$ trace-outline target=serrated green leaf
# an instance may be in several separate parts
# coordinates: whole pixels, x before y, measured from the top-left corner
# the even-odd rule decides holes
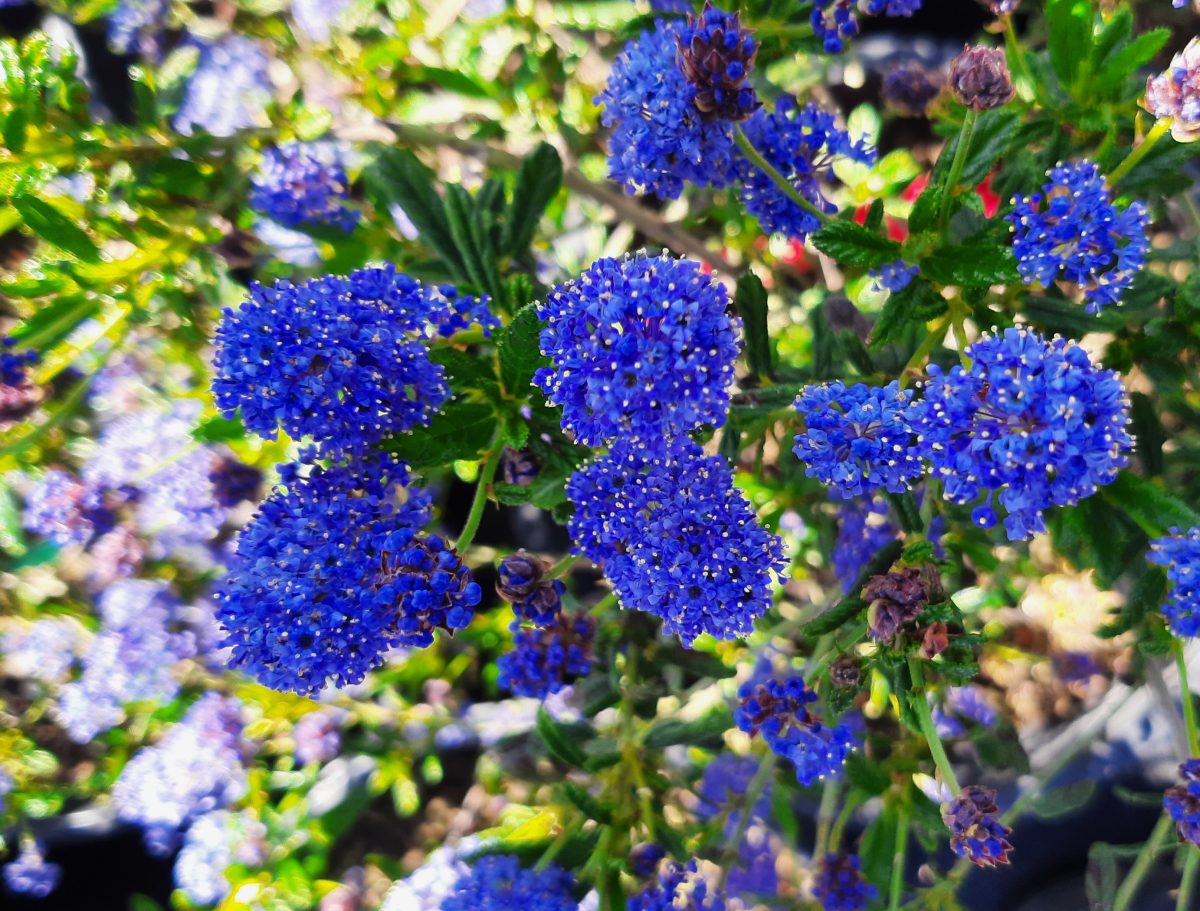
[[[960,187],[973,188],[985,179],[1000,157],[1006,154],[1012,146],[1021,120],[1019,114],[1007,108],[998,108],[980,113],[973,132],[960,180]],[[948,173],[961,136],[957,132],[943,148],[935,165],[930,185],[943,185],[948,178]]]
[[[930,280],[941,284],[968,287],[988,286],[1016,281],[1019,276],[1011,249],[988,239],[977,242],[948,246],[935,251],[920,262],[921,274]]]
[[[1085,778],[1066,785],[1041,791],[1027,805],[1029,812],[1041,819],[1052,819],[1075,812],[1084,807],[1096,793],[1096,782],[1090,779]]]
[[[1159,28],[1141,33],[1132,41],[1121,47],[1107,59],[1094,75],[1088,86],[1089,91],[1099,94],[1105,94],[1116,88],[1155,56],[1171,36],[1171,30],[1166,28]]]
[[[514,185],[512,198],[504,225],[502,248],[509,256],[520,257],[528,250],[541,216],[560,188],[563,174],[562,162],[556,150],[547,143],[542,143],[523,160]]]
[[[510,395],[523,399],[529,395],[533,376],[541,358],[539,339],[541,323],[538,317],[536,304],[530,303],[521,308],[499,335],[497,342],[501,378],[505,389]]]
[[[43,240],[69,253],[81,261],[94,264],[102,262],[100,252],[95,243],[85,231],[77,225],[75,221],[49,203],[37,197],[24,194],[15,194],[9,202],[21,215],[26,228]]]
[[[492,491],[498,502],[507,505],[522,505],[530,502],[532,498],[532,493],[529,487],[508,483],[498,482],[493,485]]]
[[[1091,51],[1090,39],[1094,12],[1089,0],[1047,0],[1046,9],[1048,44],[1051,63],[1060,82],[1064,87],[1070,87],[1074,84],[1082,63]]]
[[[890,294],[872,330],[869,341],[870,347],[877,348],[895,339],[909,323],[923,323],[948,311],[948,302],[926,281],[919,277],[913,279],[905,288]]]
[[[746,272],[738,279],[734,299],[735,307],[743,322],[747,363],[752,373],[757,376],[769,378],[772,374],[772,361],[770,340],[767,322],[768,306],[767,293],[760,279],[753,272]]]
[[[568,766],[583,769],[589,759],[578,744],[578,735],[569,731],[552,717],[544,706],[539,706],[536,722],[537,732],[551,755]]]
[[[669,719],[656,723],[645,736],[643,742],[648,748],[659,749],[678,744],[701,744],[718,741],[733,724],[732,715],[727,711],[716,711],[692,721],[684,721]]]
[[[899,258],[901,249],[899,244],[851,221],[831,221],[809,237],[815,247],[841,264],[872,268],[891,263]]]
[[[203,421],[191,431],[192,439],[205,443],[228,442],[244,439],[246,435],[246,430],[241,420],[225,418],[221,416],[214,416]]]
[[[425,427],[418,427],[407,433],[392,437],[381,444],[385,450],[396,454],[417,470],[441,466],[457,460],[471,461],[479,459],[494,435],[497,419],[491,407],[484,404],[455,401],[448,405]]]

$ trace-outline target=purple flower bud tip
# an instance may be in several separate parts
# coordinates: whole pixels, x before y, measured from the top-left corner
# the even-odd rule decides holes
[[[1002,49],[995,49],[965,45],[963,51],[951,62],[949,82],[956,99],[972,111],[979,112],[1003,106],[1014,98],[1015,90],[1007,65],[1005,53]]]

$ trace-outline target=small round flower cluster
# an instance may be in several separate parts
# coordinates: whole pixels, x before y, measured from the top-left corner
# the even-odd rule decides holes
[[[337,756],[342,743],[341,726],[346,714],[344,710],[334,709],[311,712],[301,717],[293,727],[293,737],[295,744],[294,754],[297,761],[302,764],[327,762]]]
[[[571,618],[561,613],[553,624],[543,629],[522,627],[519,621],[512,623],[513,649],[498,659],[499,686],[519,696],[542,698],[560,691],[573,679],[589,674],[592,666],[592,643],[595,633],[595,621],[587,615]]]
[[[929,461],[932,474],[943,482],[946,500],[970,505],[986,490],[988,501],[974,510],[973,519],[985,529],[997,521],[991,498],[996,493],[1007,512],[1005,526],[1009,540],[1022,540],[1045,530],[1043,509],[1075,504],[1114,480],[1127,461],[1133,443],[1127,429],[1129,402],[1118,374],[1094,367],[1083,347],[1059,338],[1048,341],[1031,330],[1010,327],[1001,334],[986,334],[965,350],[971,367],[954,366],[948,373],[931,364],[923,398],[914,405],[912,423],[921,453]]]
[[[916,567],[906,567],[885,574],[873,576],[862,589],[863,599],[869,604],[868,619],[871,637],[890,644],[902,627],[916,620],[930,600],[931,581],[926,571]]]
[[[688,911],[726,911],[725,894],[712,886],[693,860],[684,865],[674,861],[667,861],[661,864],[656,880],[628,900],[627,911],[677,911],[682,908]]]
[[[1147,109],[1160,121],[1170,118],[1171,135],[1177,142],[1188,143],[1200,140],[1200,37],[1193,37],[1180,53],[1175,54],[1167,70],[1148,79],[1144,103]]]
[[[198,128],[218,137],[230,137],[242,130],[261,125],[271,94],[271,84],[268,76],[269,58],[258,41],[238,34],[229,34],[213,42],[198,42],[199,56],[196,68],[187,83],[183,99],[173,120],[174,129],[188,136]]]
[[[872,280],[872,289],[878,292],[889,291],[894,293],[905,289],[920,271],[919,266],[907,266],[901,259],[869,272],[869,276]]]
[[[289,228],[305,225],[330,226],[350,233],[358,222],[359,212],[346,204],[349,192],[349,181],[337,147],[329,143],[293,142],[265,150],[258,169],[252,177],[249,205],[258,212]]]
[[[1179,768],[1179,774],[1183,782],[1165,789],[1164,806],[1167,812],[1175,823],[1180,840],[1200,847],[1200,759],[1192,758],[1181,764]]]
[[[156,62],[162,58],[162,34],[170,8],[169,0],[120,0],[108,17],[107,38],[108,44],[113,53],[122,55],[137,54]]]
[[[436,535],[419,535],[410,527],[402,527],[390,533],[384,540],[376,586],[376,597],[381,603],[391,605],[396,617],[389,633],[395,636],[395,644],[410,647],[426,647],[432,644],[434,629],[444,629],[452,632],[466,627],[474,617],[474,610],[481,598],[481,589],[455,550]]]
[[[795,767],[798,781],[806,787],[829,775],[838,776],[848,756],[857,745],[857,737],[846,724],[826,725],[807,708],[817,699],[816,693],[808,689],[801,676],[783,678],[752,679],[743,684],[739,691],[739,705],[735,713],[735,721],[739,729],[753,736],[760,734],[774,752],[792,762]]]
[[[54,891],[60,881],[62,870],[60,865],[46,861],[41,848],[31,840],[25,840],[17,857],[3,867],[3,874],[6,887],[11,893],[38,899],[44,898]]]
[[[19,677],[51,684],[63,681],[77,664],[88,640],[88,633],[76,619],[65,616],[44,616],[28,623],[17,623],[0,629],[0,656],[9,671]]]
[[[741,26],[739,13],[730,14],[713,7],[711,2],[707,2],[699,17],[690,14],[678,35],[678,65],[689,85],[689,101],[709,120],[742,121],[761,105],[753,88],[745,83],[754,66],[759,44],[752,38],[753,30]]]
[[[698,263],[664,254],[654,257],[642,253],[622,260],[598,259],[580,278],[554,288],[539,309],[539,317],[547,323],[540,333],[541,352],[551,358],[554,366],[539,369],[533,380],[552,404],[563,407],[562,425],[582,443],[594,446],[616,441],[661,446],[662,440],[679,437],[704,424],[722,426],[729,406],[728,390],[740,348],[740,319],[728,316],[729,300],[724,287],[702,272]]]
[[[939,73],[931,72],[917,62],[909,62],[892,68],[884,77],[881,89],[883,100],[896,112],[909,117],[925,117],[930,106],[940,93],[944,85],[944,80]]]
[[[230,418],[239,411],[248,429],[270,439],[281,429],[293,438],[311,437],[331,451],[357,451],[387,435],[427,423],[449,395],[443,368],[432,363],[423,341],[431,328],[451,317],[443,294],[431,295],[418,283],[389,265],[358,270],[347,277],[326,276],[296,285],[281,280],[272,287],[252,284],[249,299],[237,310],[226,309],[217,332],[213,393],[217,406]]]
[[[684,439],[661,455],[636,446],[619,445],[573,474],[566,490],[576,509],[569,530],[580,551],[603,567],[623,606],[644,611],[662,619],[664,632],[678,635],[686,646],[702,633],[726,640],[748,634],[770,606],[772,578],[785,570],[781,539],[762,528],[751,505],[733,484],[729,465],[721,456],[705,456],[699,446]]]
[[[141,827],[149,850],[160,856],[171,853],[177,845],[180,831],[200,816],[228,806],[245,795],[248,786],[241,745],[242,730],[241,703],[235,698],[209,693],[200,698],[155,746],[143,748],[125,766],[113,788],[112,801],[120,818]]]
[[[831,564],[844,593],[849,593],[867,563],[882,549],[897,538],[898,530],[889,518],[889,507],[887,501],[880,496],[868,498],[860,498],[839,504],[838,517],[838,530],[831,556]]]
[[[839,381],[804,387],[795,403],[795,410],[805,418],[806,430],[795,437],[794,453],[807,465],[806,476],[818,479],[836,495],[848,499],[883,489],[896,493],[907,491],[911,481],[923,475],[924,465],[915,452],[913,433],[908,420],[913,391],[901,389],[896,381],[880,388],[858,383],[850,387]]]
[[[846,131],[837,127],[834,115],[810,103],[801,108],[790,95],[777,99],[774,111],[762,108],[744,124],[745,134],[750,143],[805,200],[824,213],[837,212],[836,206],[826,198],[822,185],[831,180],[833,160],[839,157],[869,165],[875,161],[875,153],[865,140],[852,141]],[[820,228],[821,223],[815,214],[782,192],[771,177],[752,161],[743,158],[738,160],[742,201],[747,211],[756,217],[764,231],[801,239]]]
[[[815,34],[822,42],[826,53],[842,53],[846,48],[850,40],[859,34],[860,26],[852,0],[814,0],[811,22]],[[922,6],[922,0],[860,0],[857,11],[873,16],[882,14],[892,17],[910,17]]]
[[[496,590],[500,597],[512,604],[513,610],[518,620],[538,626],[548,626],[555,621],[561,610],[561,597],[565,590],[565,584],[559,579],[547,579],[543,578],[549,566],[545,561],[522,550],[504,557],[499,565]]]
[[[996,790],[974,785],[963,788],[959,795],[941,805],[941,812],[944,823],[951,831],[950,846],[958,856],[968,858],[975,866],[988,867],[1009,863],[1009,853],[1013,847],[1007,839],[1012,829],[1000,823],[996,815],[999,811],[995,801]]]
[[[1024,283],[1048,286],[1058,277],[1082,287],[1088,313],[1097,313],[1107,306],[1116,304],[1144,266],[1150,246],[1146,231],[1150,219],[1144,204],[1135,201],[1122,210],[1116,207],[1097,165],[1087,160],[1069,164],[1060,164],[1047,172],[1048,180],[1040,194],[1014,198],[1014,210],[1008,217],[1014,232],[1013,250]]]
[[[991,727],[998,721],[997,712],[988,702],[981,688],[974,686],[950,687],[946,692],[944,706],[932,705],[932,713],[938,735],[944,739],[960,737],[966,733],[966,727],[961,719],[972,721],[984,727]]]
[[[522,867],[517,857],[510,855],[492,855],[480,858],[474,862],[469,872],[457,882],[452,893],[442,904],[441,911],[578,911],[578,903],[571,893],[576,884],[571,874],[552,863],[536,871]]]
[[[115,518],[105,506],[103,494],[93,489],[68,472],[52,468],[35,482],[26,495],[22,520],[24,529],[62,546],[73,544],[85,544],[110,530],[115,523]]]
[[[218,810],[199,817],[187,830],[173,869],[175,884],[193,904],[200,906],[216,905],[227,897],[231,883],[226,875],[227,868],[235,862],[244,867],[252,867],[261,864],[264,857],[262,843],[266,828],[248,814]]]
[[[1183,637],[1192,637],[1200,635],[1200,527],[1194,527],[1181,534],[1178,529],[1172,529],[1172,535],[1151,541],[1150,561],[1167,568],[1167,575],[1171,586],[1169,595],[1162,607],[1173,634]]]
[[[339,686],[359,683],[368,671],[380,665],[389,649],[420,638],[421,618],[401,616],[397,579],[381,584],[380,569],[391,561],[387,540],[401,531],[421,528],[430,518],[430,498],[423,490],[408,488],[409,476],[406,464],[384,454],[357,463],[353,470],[345,466],[313,467],[305,475],[293,466],[240,535],[230,570],[217,594],[218,618],[227,635],[225,644],[232,648],[231,666],[246,668],[268,687],[308,694],[318,691],[331,679]],[[439,601],[423,588],[405,593],[405,602],[424,615]],[[432,570],[437,553],[420,551],[412,559]]]
[[[820,860],[812,889],[814,897],[821,902],[824,911],[864,911],[877,896],[878,891],[874,885],[865,880],[861,872],[861,863],[857,854],[829,853]]]

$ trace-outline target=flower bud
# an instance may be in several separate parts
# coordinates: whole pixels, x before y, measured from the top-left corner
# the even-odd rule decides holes
[[[836,686],[846,688],[857,687],[861,679],[861,663],[854,655],[844,654],[835,661],[830,668],[830,680]]]
[[[540,581],[549,566],[547,562],[523,550],[520,550],[503,558],[499,566],[496,587],[497,593],[505,600],[513,603],[522,602],[530,598],[537,589]]]
[[[1175,54],[1167,71],[1149,79],[1143,104],[1159,121],[1171,117],[1171,135],[1178,143],[1193,142],[1200,139],[1200,38],[1193,38],[1181,53]]]
[[[665,849],[660,845],[653,843],[641,843],[634,846],[630,852],[628,860],[628,865],[631,871],[638,877],[648,877],[656,871],[660,862],[666,855]]]
[[[910,62],[895,67],[885,75],[882,85],[882,95],[885,102],[900,115],[911,117],[925,117],[930,104],[940,95],[944,81],[940,74],[931,72],[916,62]]]
[[[942,622],[935,622],[926,627],[922,636],[921,655],[927,659],[932,659],[946,650],[949,645],[948,626]]]
[[[505,483],[525,487],[529,486],[538,473],[538,464],[528,451],[506,448],[503,453],[501,463],[501,473]]]
[[[972,111],[979,112],[1000,107],[1013,99],[1015,91],[1007,65],[1004,50],[974,46],[964,46],[964,50],[952,61],[950,68],[950,84],[956,99]]]
[[[754,89],[745,83],[754,65],[759,45],[751,36],[753,31],[740,25],[740,13],[728,14],[707,3],[699,17],[689,15],[686,27],[681,30],[678,40],[677,65],[691,87],[692,102],[705,119],[736,121],[744,120],[761,106]]]

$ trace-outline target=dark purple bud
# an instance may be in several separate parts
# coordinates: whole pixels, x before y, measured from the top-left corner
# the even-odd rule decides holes
[[[1009,863],[1009,853],[1014,849],[1008,838],[1012,830],[1000,823],[997,817],[999,809],[995,801],[996,791],[982,786],[972,785],[963,788],[959,795],[941,805],[942,819],[951,832],[951,846],[955,853],[970,860],[975,866],[988,867]]]
[[[231,508],[244,501],[255,502],[260,498],[263,478],[261,470],[230,457],[225,457],[218,460],[209,476],[216,501],[225,508]]]
[[[753,31],[740,25],[740,13],[729,14],[713,7],[710,1],[698,17],[689,14],[686,26],[681,29],[678,38],[677,65],[691,87],[693,103],[705,119],[735,121],[744,120],[761,106],[754,89],[744,83],[753,69],[759,44],[751,37]]]
[[[1015,95],[1015,89],[1008,69],[1004,50],[987,48],[980,46],[964,46],[964,50],[952,61],[950,68],[950,85],[956,99],[972,111],[979,112],[1003,106],[1012,100]]]
[[[884,78],[882,86],[882,95],[886,103],[896,112],[909,117],[926,117],[929,106],[940,93],[945,80],[939,73],[932,73],[916,62],[909,62],[893,68]]]
[[[504,599],[513,603],[524,601],[535,593],[544,574],[549,567],[548,562],[523,550],[504,556],[499,564],[496,587],[497,593]]]
[[[655,873],[661,860],[666,856],[665,849],[660,845],[652,843],[642,843],[633,847],[629,855],[628,864],[631,871],[636,877],[649,877]]]
[[[835,661],[830,668],[830,680],[836,686],[846,688],[857,687],[861,680],[861,662],[854,655],[844,654]]]
[[[524,487],[528,487],[536,477],[539,471],[537,463],[529,452],[523,450],[518,451],[507,447],[502,455],[501,468],[502,477],[505,483]]]

